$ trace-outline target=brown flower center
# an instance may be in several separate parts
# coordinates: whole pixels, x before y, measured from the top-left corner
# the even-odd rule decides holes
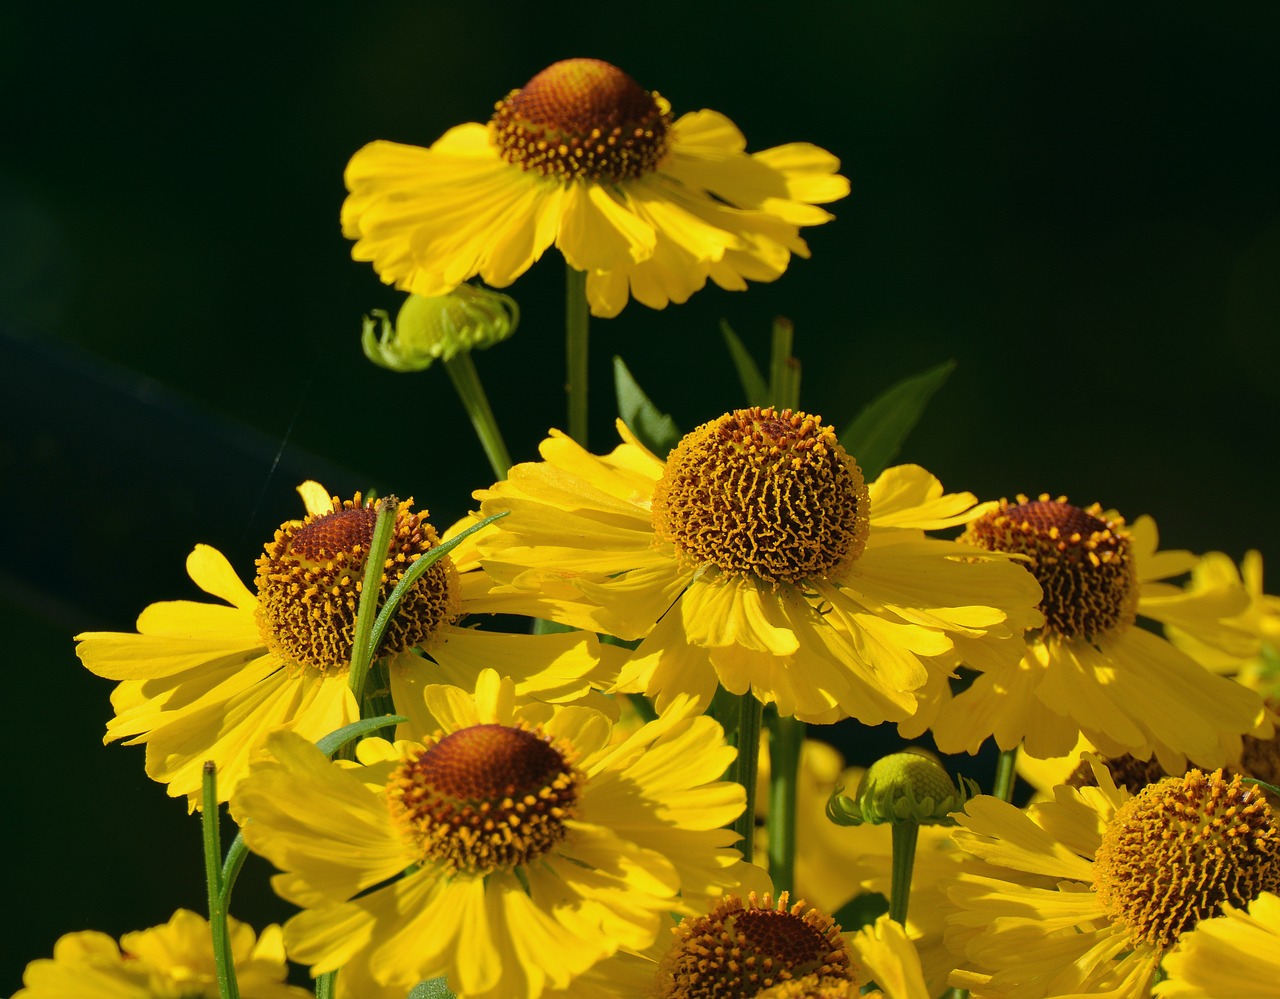
[[[869,529],[869,496],[859,467],[838,442],[835,433],[817,417],[798,412],[755,407],[732,412],[687,434],[670,454],[652,502],[653,527],[659,537],[673,544],[681,561],[693,565],[713,564],[726,573],[778,583],[797,583],[841,575],[863,553]]]
[[[1095,890],[1111,918],[1127,926],[1135,944],[1144,942],[1164,951],[1200,920],[1220,913],[1223,902],[1242,907],[1263,892],[1280,890],[1280,832],[1262,793],[1236,776],[1228,782],[1220,770],[1208,775],[1194,769],[1182,777],[1169,778],[1148,786],[1118,809],[1106,829],[1094,861]]]
[[[666,153],[671,116],[667,102],[656,93],[645,92],[629,75],[605,61],[579,58],[556,62],[498,103],[490,125],[492,139],[504,161],[558,180],[582,179],[611,183],[637,178],[653,171]]]
[[[1135,795],[1148,785],[1158,782],[1170,776],[1154,757],[1148,760],[1141,760],[1129,754],[1100,760],[1108,771],[1114,784],[1125,789]],[[1097,786],[1096,776],[1087,759],[1081,759],[1066,780],[1066,784],[1073,787]]]
[[[1019,495],[1017,505],[1002,500],[998,508],[971,522],[961,540],[988,550],[1016,553],[1029,557],[1029,567],[1044,591],[1041,607],[1045,617],[1045,630],[1062,638],[1092,641],[1105,634],[1127,628],[1135,620],[1139,590],[1129,536],[1122,519],[1105,520],[1097,503],[1085,510],[1067,503],[1064,496],[1053,501],[1044,493],[1035,501]]]
[[[283,524],[257,561],[258,623],[266,646],[289,662],[328,674],[340,673],[350,667],[355,626],[365,567],[377,517],[376,508],[362,504],[359,494],[351,501],[332,500],[334,510]],[[457,570],[446,555],[429,567],[403,598],[376,654],[380,656],[418,646],[428,648],[438,631],[459,616],[461,608]],[[426,519],[426,512],[411,512],[412,499],[399,504],[391,545],[382,572],[379,604],[384,602],[413,562],[439,544],[439,537]]]
[[[675,930],[675,943],[660,963],[655,994],[660,999],[746,999],[799,980],[806,980],[807,991],[794,994],[808,996],[840,995],[841,984],[856,985],[856,971],[836,925],[831,917],[800,902],[788,908],[788,893],[780,893],[776,906],[767,892],[761,900],[752,892],[745,905],[737,896],[726,896],[705,916],[685,919]],[[788,990],[775,994],[791,996]]]
[[[392,817],[421,852],[422,862],[440,864],[447,872],[482,876],[531,862],[553,848],[566,836],[565,820],[575,815],[580,777],[558,745],[536,732],[497,724],[480,724],[445,735],[399,766],[387,783],[387,798]]]

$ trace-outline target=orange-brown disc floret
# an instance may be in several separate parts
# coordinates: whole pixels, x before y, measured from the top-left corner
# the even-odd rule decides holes
[[[387,783],[388,806],[394,820],[418,851],[422,862],[439,865],[445,872],[483,875],[529,863],[555,847],[566,835],[565,821],[576,815],[581,775],[572,765],[567,750],[535,731],[496,724],[479,724],[430,740],[425,748],[399,766]]]
[[[1106,829],[1094,860],[1095,888],[1110,916],[1127,927],[1135,944],[1145,942],[1164,952],[1200,920],[1219,914],[1224,902],[1243,907],[1264,891],[1280,891],[1280,831],[1262,792],[1237,776],[1228,780],[1220,770],[1208,775],[1194,769],[1182,777],[1172,777],[1148,786],[1118,809]]]
[[[349,668],[353,649],[355,625],[367,559],[377,518],[376,507],[362,504],[359,494],[351,501],[332,500],[333,510],[282,525],[257,561],[258,623],[265,643],[274,652],[297,667],[333,674]],[[457,570],[446,555],[430,566],[406,593],[386,631],[378,656],[417,647],[429,648],[437,632],[460,616],[461,604]],[[383,604],[412,564],[440,543],[424,512],[411,512],[412,498],[398,505],[392,540],[384,563],[378,603]]]
[[[869,531],[869,495],[859,467],[819,417],[789,410],[754,407],[729,413],[688,433],[670,453],[663,476],[656,487],[651,508],[656,535],[674,545],[679,560],[691,566],[714,565],[726,573],[770,582],[795,584],[841,576],[863,552]]]
[[[1092,641],[1105,634],[1125,629],[1135,620],[1139,590],[1129,536],[1122,519],[1106,520],[1098,504],[1082,509],[1067,502],[1064,496],[1053,500],[1043,493],[1036,501],[1020,495],[1015,505],[1002,500],[996,509],[971,522],[961,540],[978,547],[1028,556],[1028,566],[1043,589],[1042,604],[1046,632],[1064,638]]]
[[[515,166],[563,181],[580,179],[610,183],[638,178],[654,170],[667,151],[671,117],[668,103],[656,93],[645,92],[628,74],[605,61],[578,58],[556,62],[498,103],[489,127],[492,139],[502,158]]]
[[[760,899],[752,892],[745,903],[737,896],[726,896],[704,916],[686,919],[673,931],[676,941],[660,963],[655,992],[659,999],[746,999],[791,982],[806,980],[807,995],[826,995],[831,988],[842,989],[857,982],[856,971],[839,929],[831,917],[800,902],[788,907],[788,893],[780,893],[776,905],[768,892]]]

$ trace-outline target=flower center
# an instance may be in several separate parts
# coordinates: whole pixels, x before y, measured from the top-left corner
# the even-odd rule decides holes
[[[1124,788],[1135,795],[1148,785],[1156,783],[1170,776],[1154,756],[1149,760],[1141,760],[1128,753],[1120,756],[1103,758],[1102,761],[1116,786]],[[1097,780],[1088,760],[1081,759],[1064,783],[1077,788],[1097,785]]]
[[[630,76],[611,64],[595,59],[570,59],[553,64],[496,104],[489,132],[503,160],[521,168],[563,181],[579,179],[616,183],[652,172],[666,153],[671,116],[668,103],[656,93],[645,92]]]
[[[725,896],[706,916],[685,919],[674,931],[676,942],[660,963],[655,995],[660,999],[744,999],[804,978],[809,986],[800,996],[838,995],[841,983],[856,984],[856,971],[840,936],[840,929],[831,917],[800,902],[788,908],[788,893],[780,893],[776,907],[768,892],[761,901],[752,892],[745,905],[737,896]]]
[[[1002,500],[997,509],[971,522],[961,540],[985,549],[1026,555],[1031,560],[1029,566],[1043,590],[1042,608],[1046,630],[1067,639],[1082,638],[1090,642],[1099,636],[1128,627],[1135,620],[1139,590],[1129,536],[1122,519],[1105,520],[1097,503],[1085,510],[1067,503],[1064,496],[1052,501],[1043,493],[1036,501],[1020,495],[1015,506]]]
[[[267,647],[286,660],[330,675],[350,668],[355,626],[365,567],[377,517],[375,507],[362,505],[359,494],[352,501],[333,500],[333,511],[283,524],[257,561],[258,624]],[[416,646],[427,647],[440,629],[457,618],[461,610],[458,573],[447,555],[431,565],[404,596],[376,653],[377,657]],[[391,545],[383,568],[379,604],[385,601],[405,573],[418,558],[439,544],[439,537],[426,519],[426,512],[411,512],[412,499],[399,504]]]
[[[1170,778],[1149,786],[1119,808],[1106,828],[1094,861],[1095,888],[1110,917],[1127,925],[1135,944],[1146,941],[1163,952],[1201,919],[1219,914],[1223,902],[1242,907],[1263,892],[1280,889],[1280,833],[1261,791],[1235,777],[1227,781],[1220,770],[1208,776],[1194,769],[1182,777]]]
[[[659,537],[673,544],[681,561],[694,565],[713,564],[727,573],[779,583],[795,583],[841,575],[863,553],[869,529],[869,494],[857,464],[838,442],[834,431],[816,418],[797,411],[754,407],[727,414],[688,433],[670,454],[652,502],[653,527]]]
[[[496,724],[480,724],[448,734],[399,766],[387,783],[387,796],[392,816],[421,851],[422,861],[441,865],[448,874],[462,873],[481,876],[529,863],[553,848],[566,834],[565,820],[575,817],[580,776],[557,745],[533,731]]]

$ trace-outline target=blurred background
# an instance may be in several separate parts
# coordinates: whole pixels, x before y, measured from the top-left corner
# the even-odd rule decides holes
[[[182,566],[195,542],[217,545],[250,581],[253,560],[280,521],[299,515],[298,481],[411,495],[443,526],[462,514],[491,474],[442,371],[400,376],[368,365],[358,347],[362,314],[401,302],[365,264],[352,262],[337,223],[347,157],[376,137],[427,145],[454,123],[488,119],[493,102],[557,59],[588,55],[615,62],[681,112],[709,106],[733,118],[754,150],[801,139],[834,151],[853,186],[830,225],[805,231],[813,253],[775,283],[740,294],[710,288],[659,314],[632,303],[618,319],[593,323],[592,444],[613,447],[610,356],[622,355],[653,399],[687,429],[741,402],[716,325],[724,317],[763,360],[774,315],[794,321],[805,407],[839,426],[894,381],[951,357],[960,363],[901,456],[984,498],[1045,491],[1157,518],[1165,547],[1261,552],[1280,576],[1275,439],[1280,390],[1280,195],[1276,108],[1280,8],[1274,4],[858,3],[572,5],[461,3],[90,5],[0,8],[0,88],[6,93],[0,181],[0,591],[13,736],[3,771],[8,865],[1,903],[11,919],[0,957],[0,995],[17,989],[25,962],[49,954],[58,934],[91,927],[114,935],[165,921],[176,906],[203,908],[198,821],[144,776],[142,747],[101,746],[111,685],[80,668],[70,637],[83,630],[127,630],[148,602],[198,596]],[[525,316],[515,338],[475,358],[514,456],[528,460],[548,427],[562,425],[562,262],[552,252],[512,288]],[[257,925],[287,915],[254,860],[241,879],[233,912]]]

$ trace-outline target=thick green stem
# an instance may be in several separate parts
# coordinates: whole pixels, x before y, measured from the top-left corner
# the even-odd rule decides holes
[[[1016,760],[1019,748],[1015,746],[1011,749],[1001,751],[997,764],[994,782],[993,795],[1006,802],[1012,802],[1013,792],[1016,781]]]
[[[573,440],[583,447],[587,447],[588,425],[588,405],[589,311],[586,293],[586,273],[566,264],[567,273],[566,288],[566,391],[568,395],[568,431]]]
[[[910,821],[891,822],[892,832],[892,857],[891,890],[889,916],[895,921],[905,927],[910,894],[913,867],[920,824]]]
[[[794,889],[795,842],[798,776],[805,733],[805,724],[792,717],[781,717],[771,711],[768,716],[770,763],[769,805],[766,820],[767,833],[768,869],[776,891]]]
[[[206,760],[203,768],[202,793],[202,832],[209,918],[216,975],[220,999],[240,999],[228,929],[223,880],[223,861],[220,843],[220,815],[217,794],[215,763]]]
[[[750,863],[753,856],[755,821],[755,801],[763,704],[749,691],[739,696],[720,692],[729,706],[724,718],[727,741],[737,748],[738,754],[728,773],[728,779],[742,785],[746,794],[746,807],[731,828],[741,836],[738,848]]]
[[[381,590],[386,558],[394,532],[398,503],[397,497],[388,496],[378,501],[376,522],[366,563],[354,634],[351,668],[349,675],[349,687],[358,705],[363,705],[364,686],[375,651],[371,640],[378,609],[378,601]]]
[[[511,465],[510,457],[469,351],[461,351],[444,362],[444,366],[467,413],[497,479],[504,480]]]
[[[335,993],[336,985],[337,971],[332,971],[320,975],[316,978],[315,991],[315,999],[333,999]]]

